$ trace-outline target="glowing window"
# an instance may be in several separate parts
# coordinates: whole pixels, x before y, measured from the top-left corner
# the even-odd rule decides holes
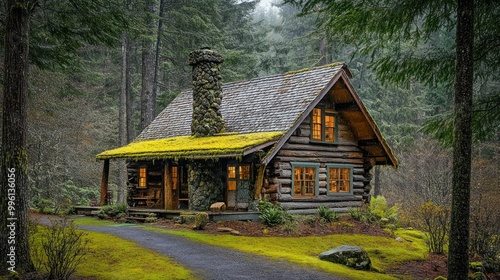
[[[314,108],[312,112],[311,129],[311,140],[316,141],[326,142],[333,143],[337,141],[336,121],[335,113],[329,112],[325,112],[325,108]]]
[[[335,140],[335,117],[331,115],[326,115],[325,118],[325,141],[328,142],[334,142]]]
[[[147,171],[146,167],[140,167],[139,170],[138,187],[141,188],[146,188],[147,186]]]
[[[312,138],[313,140],[322,141],[322,110],[319,108],[315,108],[313,109],[312,120]]]
[[[248,165],[241,165],[243,166],[239,166],[239,179],[242,180],[249,180],[250,178],[250,166]]]
[[[329,165],[328,170],[329,177],[328,180],[328,193],[352,193],[352,167],[330,167]]]
[[[293,196],[316,196],[317,172],[317,167],[300,166],[293,168],[294,172],[293,191]]]
[[[228,191],[232,191],[236,190],[238,181],[249,180],[250,180],[250,165],[246,164],[244,165],[229,165],[227,169],[228,175],[227,173],[228,188],[227,186]]]

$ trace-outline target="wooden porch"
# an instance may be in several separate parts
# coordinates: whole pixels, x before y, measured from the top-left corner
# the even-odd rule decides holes
[[[246,212],[240,211],[231,211],[215,212],[207,211],[210,221],[242,220],[243,221],[259,221],[260,212],[256,211],[250,211]],[[181,215],[182,214],[195,213],[198,211],[191,211],[183,209],[179,210],[175,210],[153,209],[133,207],[128,209],[128,215],[150,213],[154,213],[158,218],[172,219]],[[75,206],[76,213],[80,215],[93,216],[99,211],[101,207],[97,206]]]

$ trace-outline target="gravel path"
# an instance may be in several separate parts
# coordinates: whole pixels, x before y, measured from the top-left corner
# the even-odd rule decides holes
[[[340,279],[335,277],[328,273],[312,269],[285,261],[245,253],[229,249],[194,242],[182,237],[149,231],[136,226],[79,226],[81,229],[117,235],[119,237],[137,242],[140,246],[154,250],[173,259],[192,271],[196,277],[203,279],[279,279],[302,280],[311,279],[318,280],[327,279],[331,280]]]

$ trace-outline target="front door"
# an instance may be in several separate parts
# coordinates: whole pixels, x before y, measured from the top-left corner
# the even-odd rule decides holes
[[[251,200],[250,171],[250,164],[229,164],[227,170],[227,207],[230,209],[248,209],[249,203]]]

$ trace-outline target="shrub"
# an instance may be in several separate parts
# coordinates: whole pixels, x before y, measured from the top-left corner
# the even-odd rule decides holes
[[[354,208],[350,208],[349,211],[350,216],[355,220],[368,224],[374,223],[376,220],[369,208],[365,205],[363,206]]]
[[[386,200],[383,196],[375,196],[377,197],[373,197],[370,201],[369,210],[373,216],[374,216],[377,221],[381,221],[383,219],[387,219],[388,222],[393,223],[397,221],[398,217],[398,210],[399,210],[397,206],[388,207]]]
[[[193,229],[198,230],[203,230],[203,228],[207,225],[209,221],[209,217],[207,213],[205,212],[200,212],[195,214],[195,224],[193,228]]]
[[[425,231],[428,239],[428,250],[433,253],[440,254],[444,253],[444,247],[447,241],[447,235],[449,228],[449,219],[450,211],[448,207],[441,206],[429,201],[420,205],[413,214],[414,219],[416,226]]]
[[[275,205],[267,201],[260,201],[258,207],[261,213],[260,218],[264,224],[270,226],[279,225],[283,224],[288,221],[293,220],[293,217],[286,212],[280,205]]]
[[[107,205],[102,207],[99,211],[98,216],[100,219],[115,218],[120,218],[126,216],[127,212],[127,204],[116,204],[114,205]]]
[[[360,207],[354,208],[350,208],[349,212],[352,218],[354,219],[368,224],[377,223],[381,225],[386,225],[390,223],[396,223],[398,220],[398,216],[399,208],[396,206],[388,207],[386,200],[383,196],[372,197],[369,206],[364,205]]]
[[[33,242],[32,247],[33,261],[37,270],[44,269],[49,273],[48,279],[69,279],[76,269],[82,258],[89,252],[88,245],[88,240],[84,239],[84,232],[78,231],[72,222],[66,219],[61,220],[52,220],[52,225],[40,233],[40,242]]]
[[[328,222],[332,222],[338,220],[338,215],[336,212],[325,206],[321,206],[318,208],[318,212],[320,219],[320,221],[323,223]]]

